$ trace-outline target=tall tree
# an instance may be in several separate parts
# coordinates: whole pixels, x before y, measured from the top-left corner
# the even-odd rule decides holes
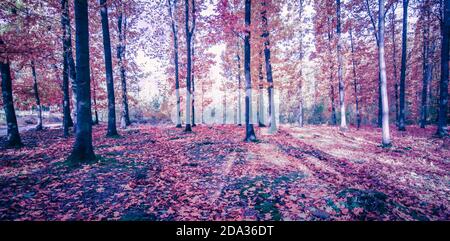
[[[106,82],[108,101],[108,119],[107,136],[112,137],[118,136],[116,125],[115,100],[114,91],[113,70],[112,66],[111,47],[109,27],[108,18],[108,12],[106,0],[100,0],[100,12],[101,18],[103,39],[104,55],[105,66]]]
[[[36,127],[36,130],[41,130],[43,129],[42,118],[42,108],[39,93],[38,89],[37,76],[35,64],[35,62],[33,59],[31,62],[31,67],[33,79],[33,90],[35,98],[36,104],[36,108],[38,112],[38,119]]]
[[[430,86],[432,78],[433,66],[433,62],[432,60],[434,53],[435,44],[430,35],[431,30],[430,19],[431,12],[430,5],[430,1],[426,0],[422,9],[424,13],[424,26],[422,30],[423,34],[423,72],[421,104],[420,117],[420,127],[425,128],[427,124],[428,117],[429,101],[428,95],[430,91]]]
[[[1,86],[2,88],[3,106],[6,117],[7,129],[7,147],[18,147],[22,146],[22,144],[19,132],[14,106],[13,96],[12,89],[12,80],[10,67],[10,63],[8,59],[0,59],[0,64],[2,81]],[[2,40],[0,40],[0,44],[4,44]]]
[[[124,10],[124,4],[120,1],[118,21],[118,40],[117,55],[119,64],[121,81],[122,91],[122,100],[121,123],[121,128],[125,128],[131,124],[129,115],[128,98],[127,90],[126,73],[125,65],[126,41],[127,19]]]
[[[186,37],[187,59],[186,84],[186,92],[187,90],[186,97],[186,123],[185,132],[192,132],[191,125],[191,88],[192,66],[192,48],[191,46],[192,38],[195,28],[196,13],[195,12],[195,0],[192,0],[192,27],[189,25],[190,19],[189,0],[185,0],[185,25]]]
[[[176,125],[177,129],[182,127],[181,120],[181,109],[180,105],[181,101],[180,102],[179,83],[179,65],[178,42],[178,27],[176,19],[177,13],[177,0],[167,0],[167,2],[169,14],[171,21],[171,25],[173,40],[174,57],[175,79],[176,102]]]
[[[69,84],[69,77],[72,78],[70,75],[70,65],[69,61],[70,55],[73,61],[71,46],[71,34],[68,3],[68,0],[61,0],[61,24],[62,32],[63,54],[63,82],[62,86],[63,90],[63,120],[64,136],[66,137],[69,135],[68,128],[74,126],[74,124],[71,115],[70,103]],[[74,102],[73,102],[75,107],[75,100]],[[73,79],[72,83],[75,81]],[[75,71],[72,72],[75,73]]]
[[[385,0],[379,0],[378,25],[378,36],[379,40],[378,53],[380,74],[381,86],[382,110],[382,145],[386,147],[391,145],[389,126],[389,110],[387,89],[387,85],[386,70],[384,42],[385,38],[384,34],[385,34]]]
[[[438,128],[437,132],[438,136],[443,137],[448,135],[447,125],[448,113],[448,93],[449,71],[449,57],[450,19],[450,0],[442,0],[441,3],[442,12],[441,27],[441,34],[442,38],[441,43],[441,69],[440,88],[439,107],[439,111]]]
[[[303,109],[303,94],[302,90],[303,86],[303,67],[304,49],[304,45],[303,41],[304,37],[303,20],[304,11],[305,6],[304,5],[305,1],[303,0],[299,0],[299,16],[300,24],[301,28],[299,32],[299,39],[300,65],[299,76],[300,76],[298,93],[299,91],[299,106],[298,123],[300,127],[303,127],[304,123],[303,116],[304,116]]]
[[[341,29],[341,2],[340,0],[336,0],[336,7],[337,25],[336,29],[337,37],[337,48],[338,68],[339,90],[340,112],[340,127],[341,129],[345,129],[347,128],[346,119],[345,96],[345,84],[343,78],[343,72],[342,68],[343,68],[342,50]]]
[[[93,150],[92,139],[92,124],[91,101],[90,84],[89,49],[89,32],[88,7],[87,0],[77,0],[74,5],[75,11],[76,39],[76,63],[77,73],[76,77],[77,91],[77,110],[76,133],[76,137],[73,149],[68,159],[75,164],[92,161],[96,158]]]
[[[244,45],[244,66],[246,86],[245,101],[245,116],[246,132],[245,141],[249,142],[250,141],[255,141],[256,137],[251,119],[252,115],[252,110],[251,106],[252,102],[251,100],[252,94],[251,75],[251,71],[250,66],[251,62],[250,40],[251,34],[250,30],[251,20],[251,0],[245,0],[245,24],[246,30],[245,28]]]
[[[399,105],[400,103],[399,112],[399,123],[398,128],[401,132],[406,130],[405,123],[405,100],[406,78],[406,64],[407,52],[406,54],[407,48],[407,30],[408,24],[407,20],[408,16],[408,8],[409,0],[403,0],[403,21],[402,26],[403,30],[402,31],[402,42],[401,65],[400,88],[400,96]]]
[[[258,126],[261,127],[265,127],[264,121],[265,123],[264,112],[265,108],[264,107],[263,88],[263,73],[262,56],[262,52],[260,49],[259,54],[259,56],[258,61],[259,59],[258,70],[258,76],[259,80],[258,87],[258,103],[257,114]]]
[[[354,82],[353,83],[354,91],[355,103],[356,121],[356,125],[359,130],[361,123],[361,117],[359,104],[358,93],[358,78],[356,73],[357,65],[356,67],[355,53],[353,36],[352,31],[352,27],[351,25],[349,30],[350,42],[351,52],[352,66],[352,70]]]
[[[268,24],[267,4],[267,0],[262,0],[261,4],[262,8],[261,14],[263,26],[263,32],[262,36],[264,39],[264,51],[265,61],[266,75],[267,81],[269,85],[268,87],[269,107],[269,126],[270,128],[268,132],[273,133],[277,131],[275,114],[274,90],[273,78],[272,73],[271,52],[270,49],[271,45],[270,44]]]
[[[69,8],[68,4],[69,0],[61,0],[61,4],[62,10],[61,20],[63,36],[63,52],[65,60],[67,65],[70,81],[72,85],[72,100],[73,104],[72,113],[73,117],[72,120],[76,122],[77,118],[76,116],[77,112],[76,97],[77,93],[76,89],[77,85],[76,78],[76,69],[74,60],[73,56],[72,45],[71,29],[69,12]],[[74,130],[76,132],[76,126],[73,122]]]

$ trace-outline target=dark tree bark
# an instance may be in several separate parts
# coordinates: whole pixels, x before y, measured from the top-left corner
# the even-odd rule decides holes
[[[402,34],[402,42],[401,65],[400,88],[400,97],[399,104],[400,102],[399,115],[399,121],[398,130],[403,131],[407,130],[406,129],[405,122],[405,100],[406,78],[406,65],[407,37],[407,28],[408,6],[409,0],[403,0],[403,18],[402,29],[403,27]]]
[[[192,127],[194,127],[196,126],[195,121],[195,80],[194,82],[195,76],[195,70],[194,66],[195,60],[194,50],[195,52],[194,44],[194,40],[192,43],[192,79]],[[195,36],[193,39],[195,40]]]
[[[98,125],[99,123],[98,111],[97,106],[97,95],[96,93],[97,89],[97,85],[95,81],[93,83],[93,89],[92,87],[93,92],[93,96],[94,110],[94,116],[93,125]],[[92,74],[92,68],[91,70],[91,76]],[[92,75],[91,77],[91,83],[92,81]]]
[[[387,147],[391,145],[389,126],[389,108],[387,90],[386,66],[385,61],[384,43],[385,37],[384,38],[385,24],[385,0],[379,0],[378,26],[378,34],[379,42],[378,51],[380,74],[381,85],[380,90],[381,88],[382,108],[382,146]]]
[[[395,83],[394,86],[395,95],[394,93],[395,101],[395,110],[396,124],[398,127],[399,119],[399,102],[398,104],[399,98],[399,93],[398,95],[399,88],[397,72],[397,54],[395,30],[396,30],[395,23],[396,19],[395,14],[397,4],[392,7],[392,17],[391,21],[392,25],[391,31],[392,43],[392,50],[393,48],[392,55],[393,70],[394,80]]]
[[[63,95],[62,107],[63,109],[63,131],[64,137],[68,137],[69,135],[69,131],[70,123],[72,120],[70,117],[70,104],[69,89],[68,72],[67,61],[65,57],[63,55],[63,73],[62,86],[61,84]],[[55,72],[58,72],[57,67],[58,66],[54,65]]]
[[[186,75],[187,73],[186,82],[186,89],[187,93],[186,104],[186,123],[185,132],[192,132],[191,123],[191,88],[192,66],[192,55],[191,51],[192,49],[191,44],[194,28],[195,30],[195,18],[196,20],[195,11],[195,0],[192,0],[192,20],[193,18],[192,25],[192,30],[189,26],[190,13],[189,8],[189,0],[185,0],[185,23],[187,50],[187,68]]]
[[[6,117],[7,129],[7,147],[11,147],[15,148],[23,146],[20,136],[14,106],[12,88],[12,79],[10,69],[10,65],[9,60],[1,60],[0,65],[2,78],[2,82],[1,84],[2,90],[3,106]],[[3,43],[0,39],[0,44],[4,44]]]
[[[251,34],[249,29],[251,22],[251,0],[245,0],[245,24],[246,28],[244,40],[244,66],[246,86],[245,105],[245,116],[246,132],[245,141],[247,142],[252,141],[256,141],[256,137],[253,126],[251,122],[251,102],[252,104],[251,97],[251,74],[250,63],[251,59],[250,36]]]
[[[70,118],[74,121],[78,120],[77,119],[76,114],[77,114],[76,97],[77,92],[76,89],[77,85],[76,84],[76,69],[74,60],[73,56],[71,36],[71,30],[69,13],[68,0],[61,0],[62,13],[61,20],[63,36],[63,53],[67,62],[68,73],[72,87],[72,99],[73,105],[72,112],[73,118]],[[74,133],[76,130],[76,125],[72,121],[72,125],[74,126]]]
[[[121,81],[122,91],[122,100],[121,123],[121,128],[125,128],[131,124],[129,113],[128,98],[127,91],[126,74],[125,63],[124,65],[126,45],[125,43],[126,39],[126,32],[127,24],[126,17],[123,12],[123,6],[119,6],[121,7],[120,12],[118,18],[118,33],[119,43],[117,49],[117,55],[119,64]]]
[[[259,127],[265,127],[264,120],[264,112],[265,108],[264,108],[263,89],[263,66],[261,61],[262,57],[262,51],[260,51],[259,54],[259,59],[258,74],[259,80],[258,99],[257,118]]]
[[[354,81],[354,93],[355,99],[356,119],[356,123],[357,129],[359,129],[361,124],[361,117],[359,108],[358,89],[358,83],[356,71],[357,66],[356,65],[356,61],[354,55],[354,44],[353,39],[352,28],[351,26],[349,30],[350,40],[351,49],[352,59],[352,69]]]
[[[177,129],[182,127],[181,120],[180,96],[179,89],[179,62],[178,57],[179,59],[178,52],[178,27],[176,23],[175,17],[177,13],[176,8],[177,4],[177,0],[173,0],[173,3],[169,0],[168,1],[168,8],[169,14],[171,18],[171,26],[173,38],[174,57],[175,77],[176,102],[176,109],[177,107],[176,114],[176,125]],[[202,121],[203,119],[203,114],[202,116]]]
[[[88,7],[87,0],[77,0],[74,5],[75,11],[76,39],[76,60],[77,74],[76,78],[77,90],[77,110],[76,133],[76,137],[72,152],[68,159],[71,163],[78,164],[93,161],[96,159],[93,149],[92,140],[92,121],[91,104],[90,81],[89,52],[89,40],[88,17]]]
[[[443,6],[443,17],[441,21],[441,34],[442,38],[441,45],[441,71],[440,86],[439,109],[439,114],[437,136],[443,137],[448,135],[447,125],[448,117],[448,93],[449,71],[449,48],[450,26],[450,0],[444,0]]]
[[[43,129],[42,118],[42,108],[41,104],[40,99],[38,88],[37,77],[36,71],[35,64],[34,60],[31,61],[31,65],[33,80],[33,90],[36,103],[36,107],[38,112],[38,119],[36,127],[36,131],[37,129],[38,131]]]
[[[266,75],[267,81],[269,85],[268,87],[269,111],[269,126],[270,128],[268,132],[273,133],[277,131],[275,114],[274,90],[272,71],[271,58],[270,45],[268,25],[268,20],[266,7],[267,5],[266,0],[262,0],[261,4],[263,9],[261,13],[262,20],[263,26],[263,32],[262,36],[264,39],[264,49],[265,61]]]
[[[118,136],[116,125],[115,100],[114,89],[113,72],[111,52],[111,47],[109,27],[108,20],[108,12],[106,2],[106,0],[100,0],[100,12],[101,18],[103,39],[104,55],[105,64],[106,82],[108,102],[108,123],[107,132],[106,136],[110,137],[114,137]]]
[[[336,12],[337,18],[337,26],[336,30],[337,34],[337,45],[338,71],[339,87],[339,91],[340,113],[340,127],[342,130],[347,129],[346,118],[345,97],[345,84],[343,78],[343,69],[342,71],[343,62],[341,50],[342,49],[341,34],[341,4],[340,0],[336,0],[336,4],[337,8]]]

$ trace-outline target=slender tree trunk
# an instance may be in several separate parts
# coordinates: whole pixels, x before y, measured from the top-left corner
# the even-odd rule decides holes
[[[408,22],[407,24],[408,10],[408,6],[409,0],[403,0],[403,18],[402,29],[403,27],[402,34],[402,44],[401,65],[400,88],[400,99],[399,124],[398,128],[401,132],[406,130],[405,117],[405,100],[406,78],[406,62],[407,40],[407,30]]]
[[[63,53],[63,98],[64,118],[63,122],[67,124],[67,128],[69,127],[73,127],[74,125],[71,115],[70,104],[69,83],[70,67],[69,60],[69,56],[71,56],[71,44],[71,35],[69,13],[68,0],[61,0],[61,7],[62,11],[61,18]],[[68,130],[64,129],[64,136],[66,137],[69,135]],[[67,92],[65,86],[67,84]],[[73,83],[72,77],[70,77]]]
[[[63,53],[65,57],[65,61],[67,61],[67,72],[69,76],[72,88],[72,104],[73,102],[72,114],[73,118],[70,119],[74,121],[68,122],[73,125],[75,133],[76,129],[76,123],[72,123],[77,121],[76,113],[77,114],[76,98],[77,100],[76,93],[77,93],[76,88],[76,69],[74,60],[73,56],[71,36],[71,29],[69,13],[68,0],[61,0],[61,4],[62,10],[61,20],[63,36]]]
[[[299,42],[300,40],[300,69],[299,73],[300,77],[299,86],[299,108],[298,121],[299,127],[303,127],[304,123],[303,116],[304,115],[303,110],[303,94],[302,90],[303,82],[303,59],[304,55],[303,44],[304,33],[303,29],[304,28],[300,29],[300,37]],[[304,0],[300,0],[299,3],[299,19],[302,23],[303,19],[304,5]],[[300,23],[300,27],[301,26],[303,25]]]
[[[122,100],[121,123],[121,128],[125,128],[131,124],[129,113],[126,77],[126,71],[124,62],[125,60],[125,53],[126,43],[125,45],[126,37],[126,29],[127,25],[126,16],[123,16],[123,10],[122,8],[118,18],[118,31],[119,43],[117,49],[118,49],[117,54],[119,64],[121,81],[122,91]]]
[[[396,28],[395,27],[395,23],[396,19],[395,14],[396,7],[392,7],[392,21],[391,19],[392,25],[392,43],[393,49],[392,53],[393,73],[394,79],[395,85],[394,83],[395,99],[395,108],[396,124],[398,128],[399,118],[399,105],[398,100],[399,102],[398,93],[398,85],[397,66],[397,54],[396,41],[395,32]]]
[[[384,19],[385,6],[384,5],[384,0],[379,0],[378,28],[379,46],[378,50],[381,86],[382,110],[382,143],[384,147],[390,146],[391,144],[389,126],[389,110],[387,90],[386,66],[385,62],[384,37],[385,26]]]
[[[261,60],[262,56],[262,51],[260,51],[259,54],[260,58],[259,59],[260,63],[259,64],[259,75],[258,73],[259,79],[258,99],[257,117],[258,121],[258,126],[261,127],[265,127],[264,120],[265,120],[264,113],[265,108],[264,107],[263,88],[263,74],[262,70],[263,68]]]
[[[70,161],[75,164],[86,162],[94,161],[95,159],[92,142],[92,122],[91,105],[90,82],[89,51],[89,39],[88,16],[88,7],[87,0],[77,0],[74,5],[75,5],[76,42],[77,75],[76,77],[77,91],[77,104],[76,138],[72,152],[68,159]]]
[[[251,100],[252,96],[251,73],[250,63],[251,59],[250,36],[251,34],[249,29],[251,24],[251,0],[245,0],[245,24],[246,28],[244,40],[244,66],[246,87],[245,98],[245,116],[246,132],[245,141],[247,142],[252,141],[256,141],[256,137],[251,119],[252,117],[252,107],[251,109],[252,102]]]
[[[341,34],[341,5],[340,0],[336,0],[337,8],[337,28],[336,33],[337,31],[337,48],[338,68],[339,90],[340,112],[340,118],[341,116],[340,124],[340,128],[344,130],[345,129],[347,129],[346,118],[345,97],[345,84],[343,78],[343,72],[342,67],[343,63],[341,49],[342,49]]]
[[[450,26],[450,0],[444,0],[443,6],[443,18],[441,24],[441,34],[442,38],[441,45],[441,72],[440,87],[439,110],[439,114],[437,136],[443,137],[448,135],[447,125],[448,117],[448,93],[449,71],[449,48]]]
[[[333,83],[331,83],[330,84],[331,94],[330,92],[331,98],[331,102],[332,120],[332,125],[337,125],[337,118],[335,104],[335,97],[334,99],[335,94],[334,87]],[[331,73],[330,78],[330,83],[333,80],[333,76]]]
[[[97,94],[96,96],[97,85],[95,81],[92,82],[92,78],[91,79],[92,84],[93,82],[93,95],[94,111],[94,116],[95,118],[93,122],[93,125],[98,125],[99,123],[98,111],[97,106]],[[91,72],[91,76],[93,72],[91,68],[90,74]]]
[[[356,118],[356,124],[358,130],[360,128],[361,120],[360,112],[359,108],[358,91],[358,84],[356,70],[356,66],[354,46],[352,31],[352,27],[351,26],[349,30],[350,40],[351,49],[352,61],[352,67],[354,82],[354,92],[355,98]]]
[[[195,78],[194,73],[195,73],[194,62],[195,64],[195,59],[194,50],[195,52],[194,44],[195,38],[192,39],[194,40],[192,43],[192,127],[194,127],[196,126],[195,121],[195,80],[194,82]]]
[[[100,0],[100,4],[101,8],[100,10],[102,27],[103,38],[104,56],[105,64],[106,82],[108,101],[108,119],[107,136],[112,137],[118,136],[116,125],[115,100],[114,92],[113,71],[112,67],[111,46],[109,29],[108,18],[108,12],[106,2],[106,0]]]
[[[2,88],[3,106],[6,117],[7,129],[7,147],[20,147],[23,145],[21,141],[14,106],[13,96],[12,89],[12,79],[10,69],[10,65],[9,60],[1,60],[0,63],[1,72],[2,80],[1,86]],[[3,44],[2,40],[0,40],[0,44]]]
[[[37,76],[35,67],[35,63],[33,59],[31,62],[31,66],[33,78],[33,90],[36,103],[36,106],[38,114],[38,119],[36,127],[36,131],[37,129],[39,131],[43,129],[42,118],[42,108],[40,100],[40,98],[38,90]]]
[[[180,95],[179,90],[179,62],[178,57],[179,59],[178,52],[178,27],[176,23],[175,17],[177,13],[176,9],[177,5],[177,0],[172,1],[168,0],[168,6],[169,14],[171,18],[171,26],[173,38],[174,58],[175,76],[175,80],[176,102],[176,127],[178,128],[182,128],[181,119]],[[172,8],[173,5],[173,10]]]
[[[267,81],[269,84],[268,88],[269,110],[269,128],[270,126],[269,132],[274,133],[277,131],[275,114],[274,89],[272,71],[271,59],[270,44],[268,26],[268,22],[266,5],[266,0],[262,0],[261,4],[263,8],[261,14],[263,25],[264,31],[263,29],[264,47],[265,62]]]
[[[335,94],[333,81],[334,77],[333,73],[334,67],[333,61],[329,61],[331,62],[330,71],[330,89],[331,109],[331,117],[332,125],[337,125],[337,121],[335,105]],[[330,58],[332,55],[332,33],[331,26],[328,33],[328,39],[329,45],[328,49]],[[331,24],[331,18],[328,18],[329,24]]]
[[[429,27],[430,15],[429,2],[427,1],[424,3],[426,4],[425,8],[426,24],[423,29],[423,76],[422,95],[421,102],[420,125],[421,128],[425,128],[427,124],[428,114],[428,96],[429,86],[432,76],[432,67],[433,69],[432,61],[429,60],[432,58],[434,50],[434,43],[430,47],[430,34],[429,30],[430,26]]]
[[[63,113],[63,131],[64,137],[68,137],[69,136],[69,132],[70,122],[72,121],[70,117],[70,107],[69,86],[69,82],[67,61],[65,57],[63,57],[63,74],[62,85],[63,99],[62,103]],[[57,68],[55,64],[54,66],[55,72],[57,72]]]
[[[192,66],[192,55],[191,50],[192,31],[189,26],[189,18],[190,13],[189,8],[189,0],[185,0],[185,19],[186,41],[187,55],[186,88],[186,124],[185,131],[187,132],[192,132],[191,123],[191,88]],[[195,11],[194,9],[194,14],[192,14],[195,15]],[[193,20],[194,19],[196,18],[193,16]],[[194,0],[193,3],[195,2]],[[194,6],[193,7],[195,10]]]
[[[241,95],[241,88],[242,90],[241,81],[241,66],[240,49],[240,45],[238,40],[237,47],[237,51],[236,58],[238,69],[237,77],[238,79],[238,126],[241,126],[242,124],[242,111],[241,102],[242,104]]]

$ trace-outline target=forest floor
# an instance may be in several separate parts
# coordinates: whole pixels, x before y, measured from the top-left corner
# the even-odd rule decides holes
[[[380,129],[367,126],[360,130],[350,129],[342,133],[337,127],[321,126],[308,126],[303,128],[282,126],[277,134],[269,135],[265,129],[255,129],[259,140],[255,143],[243,143],[244,128],[231,125],[197,126],[192,133],[184,133],[182,129],[165,126],[135,125],[126,130],[120,130],[120,138],[105,138],[105,125],[94,126],[94,144],[98,162],[77,167],[69,166],[65,160],[71,150],[74,138],[63,139],[61,129],[47,129],[43,131],[28,130],[21,134],[25,147],[18,149],[4,149],[5,137],[0,137],[0,220],[450,220],[450,152],[449,141],[432,137],[435,131],[432,127],[425,129],[410,126],[407,132],[392,131],[393,145],[390,149],[380,147]]]

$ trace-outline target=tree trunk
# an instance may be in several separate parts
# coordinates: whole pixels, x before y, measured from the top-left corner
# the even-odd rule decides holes
[[[263,88],[263,75],[262,68],[263,68],[261,60],[262,56],[262,51],[260,51],[259,54],[260,58],[258,59],[260,60],[259,67],[259,75],[258,73],[259,79],[258,99],[257,117],[258,121],[258,126],[261,127],[265,127],[264,120],[265,120],[264,113],[265,108],[264,107]]]
[[[299,86],[299,108],[298,121],[299,127],[303,127],[304,123],[303,116],[303,94],[302,90],[303,82],[303,56],[304,58],[303,42],[304,32],[302,28],[300,31],[300,40],[299,38],[300,44],[300,69],[299,73],[300,77]],[[299,18],[300,22],[302,22],[303,18],[304,6],[304,0],[300,0],[299,3]],[[301,27],[301,23],[300,24]]]
[[[252,141],[256,141],[256,137],[251,119],[252,115],[252,107],[251,109],[252,102],[251,100],[252,96],[251,73],[250,63],[251,59],[250,36],[251,34],[249,29],[251,24],[251,0],[245,0],[245,24],[246,28],[244,40],[244,60],[245,82],[246,86],[245,99],[245,116],[246,132],[245,141],[247,142]]]
[[[33,90],[36,103],[36,106],[38,114],[38,118],[37,122],[36,129],[37,130],[39,131],[43,129],[42,118],[42,108],[41,104],[38,90],[37,77],[35,66],[35,63],[32,59],[31,64],[31,66],[33,78]]]
[[[238,126],[241,126],[242,124],[242,111],[241,102],[242,104],[241,97],[241,65],[240,50],[240,46],[239,41],[238,39],[237,47],[237,51],[236,58],[238,69],[237,77],[238,79]]]
[[[381,85],[382,111],[382,145],[385,147],[392,145],[391,144],[389,126],[389,110],[387,90],[386,66],[385,61],[384,38],[385,23],[384,22],[384,13],[385,11],[384,0],[379,0],[378,28],[379,46],[378,50],[379,60],[380,75]]]
[[[448,117],[448,93],[449,71],[449,48],[450,26],[450,0],[444,0],[443,13],[443,18],[441,24],[441,34],[442,38],[441,45],[441,72],[440,87],[439,110],[439,114],[437,136],[443,137],[448,135],[447,125]]]
[[[346,118],[345,97],[345,84],[343,78],[342,67],[343,63],[341,49],[342,49],[341,34],[341,5],[340,0],[336,0],[337,8],[337,28],[336,33],[337,31],[337,48],[338,68],[339,90],[340,112],[340,116],[341,118],[340,123],[340,127],[342,130],[347,129]]]
[[[432,73],[433,65],[431,60],[430,62],[430,58],[433,58],[434,46],[432,42],[430,47],[430,30],[429,32],[430,24],[429,25],[430,17],[430,10],[428,4],[430,3],[427,1],[424,9],[426,18],[426,25],[423,29],[423,80],[421,101],[420,124],[420,128],[425,128],[427,124],[428,114],[429,98],[428,100],[429,87],[432,77]]]
[[[268,26],[268,22],[266,6],[266,0],[262,0],[262,5],[263,9],[261,14],[263,25],[264,30],[263,30],[264,46],[265,63],[266,71],[266,77],[269,84],[268,88],[269,110],[269,133],[274,133],[277,131],[276,122],[274,96],[274,90],[272,72],[270,45]]]
[[[398,127],[399,131],[404,131],[406,130],[405,121],[405,94],[406,82],[405,84],[406,78],[406,62],[407,40],[407,30],[408,22],[407,24],[408,10],[408,6],[409,0],[403,0],[403,21],[402,26],[403,30],[402,31],[402,44],[401,65],[400,88],[400,100],[399,123]]]
[[[352,67],[354,82],[354,91],[355,99],[356,119],[356,123],[357,129],[359,129],[361,124],[361,117],[359,108],[358,91],[358,86],[356,70],[356,63],[354,55],[354,47],[352,31],[352,27],[351,26],[349,30],[350,40],[351,49],[352,59]]]
[[[69,83],[67,60],[64,55],[63,58],[63,75],[62,84],[63,100],[62,104],[63,112],[63,131],[64,137],[68,137],[69,136],[69,132],[70,122],[72,122],[71,118],[70,117],[70,106],[69,87]],[[57,71],[57,67],[55,63],[54,68],[56,73]]]
[[[76,78],[77,90],[77,104],[76,138],[72,152],[68,159],[70,161],[75,164],[86,162],[94,161],[95,157],[92,144],[92,124],[90,84],[89,50],[89,40],[88,17],[88,7],[87,0],[77,0],[74,5],[75,9],[76,39],[76,60],[77,74]]]
[[[72,102],[73,104],[71,121],[68,122],[74,127],[74,132],[76,131],[76,127],[75,123],[77,118],[76,116],[77,112],[76,107],[77,109],[76,102],[76,69],[74,60],[73,56],[71,36],[71,29],[69,13],[68,0],[61,0],[61,4],[62,10],[61,20],[63,36],[63,53],[67,66],[67,71],[64,73],[67,73],[70,79],[70,82],[72,86]]]
[[[194,65],[195,61],[194,56],[195,58],[194,52],[195,48],[194,47],[194,42],[192,42],[192,127],[194,127],[196,126],[195,121],[195,83],[194,78],[195,80],[194,71],[195,73]],[[195,38],[192,39],[195,41]]]
[[[106,82],[108,101],[108,123],[107,132],[106,136],[110,137],[114,137],[118,136],[116,125],[115,100],[114,92],[113,71],[112,67],[111,46],[109,29],[108,18],[108,12],[106,2],[106,0],[100,0],[100,5],[101,9],[100,9],[102,28],[103,39],[104,55],[105,64]]]
[[[186,83],[186,124],[185,131],[188,132],[192,132],[191,123],[191,87],[192,67],[192,55],[191,50],[192,50],[191,46],[192,36],[192,31],[189,26],[189,18],[190,13],[189,8],[189,0],[185,0],[185,24],[186,36],[187,60]],[[193,19],[195,19],[195,6],[193,5]],[[195,1],[193,0],[193,4]]]
[[[3,106],[6,117],[7,129],[7,147],[20,147],[23,145],[21,141],[14,106],[12,88],[12,79],[10,69],[10,65],[9,60],[1,60],[0,64],[2,79],[1,87],[2,87]],[[4,44],[3,43],[0,39],[0,44]]]
[[[77,89],[76,76],[76,68],[73,56],[71,36],[71,29],[69,13],[68,0],[61,0],[62,12],[62,17],[61,21],[63,34],[63,50],[66,57],[67,64],[69,77],[70,77],[70,81],[72,86],[72,101],[73,105],[72,112],[72,119],[75,123],[77,119],[76,115],[77,113],[77,107],[76,103],[77,95],[76,87]],[[76,125],[77,124],[73,123],[74,129],[74,133],[76,130]]]
[[[93,121],[93,125],[98,125],[99,123],[98,111],[97,106],[97,94],[96,96],[97,85],[95,81],[93,83],[93,95],[94,111],[94,115],[95,119]],[[91,68],[91,77],[93,72]],[[92,77],[91,80],[92,82]]]
[[[395,99],[395,114],[396,124],[398,127],[399,119],[399,106],[398,99],[399,101],[398,94],[398,85],[397,66],[397,61],[396,63],[397,57],[396,39],[395,34],[395,22],[396,20],[395,15],[396,7],[392,7],[392,21],[391,19],[392,25],[392,43],[393,49],[392,53],[393,73],[394,79],[395,85],[394,83]]]
[[[124,62],[125,60],[125,50],[126,46],[125,43],[127,22],[126,21],[126,17],[123,16],[123,8],[119,14],[118,21],[118,31],[119,43],[117,49],[118,49],[117,54],[119,64],[121,81],[122,91],[122,101],[121,124],[121,128],[125,128],[131,124],[129,115],[128,98],[127,94],[126,71]],[[123,25],[123,30],[122,28]]]
[[[178,128],[182,128],[181,119],[180,95],[179,90],[179,62],[178,57],[179,59],[178,52],[178,27],[176,23],[175,17],[177,14],[176,8],[177,6],[177,0],[172,1],[168,0],[168,7],[169,15],[171,18],[171,26],[173,38],[174,58],[175,76],[175,80],[176,102],[176,127]],[[172,8],[173,5],[173,10]]]
[[[335,102],[334,95],[335,97],[334,87],[333,83],[331,83],[330,84],[331,94],[331,102],[332,118],[332,125],[337,125],[337,118],[336,113]],[[331,73],[330,78],[330,83],[333,79],[333,76]]]
[[[61,8],[62,10],[61,19],[63,50],[63,99],[63,105],[64,111],[63,109],[64,116],[63,125],[67,125],[65,128],[73,127],[74,125],[71,115],[70,102],[69,85],[70,65],[69,61],[69,57],[72,56],[72,62],[73,60],[71,45],[71,35],[69,14],[68,1],[66,0],[61,0]],[[64,129],[64,136],[66,137],[69,135],[68,130]],[[73,84],[74,81],[70,75],[70,77]],[[75,107],[75,100],[74,103],[74,109]]]

